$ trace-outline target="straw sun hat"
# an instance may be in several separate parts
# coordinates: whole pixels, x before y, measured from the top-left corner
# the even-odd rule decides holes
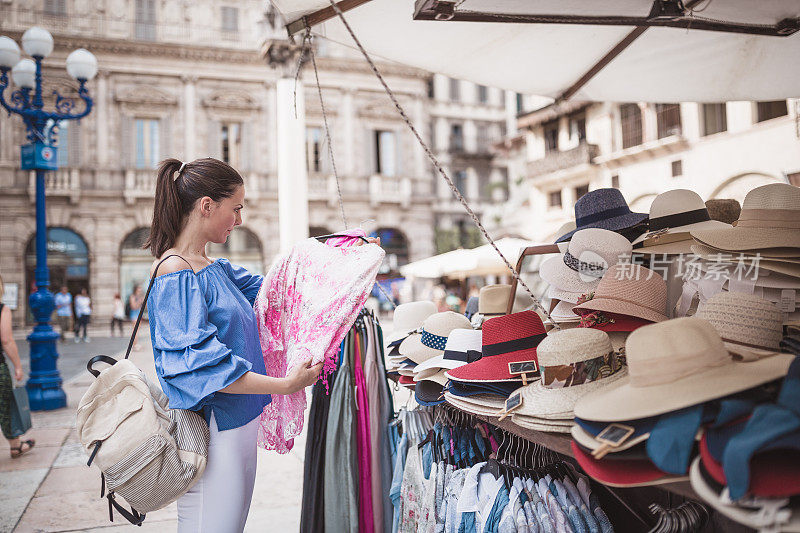
[[[387,349],[394,347],[398,342],[405,338],[412,332],[418,329],[426,319],[437,311],[436,306],[433,302],[427,301],[416,301],[398,305],[393,314],[393,331],[386,336],[385,343]]]
[[[511,285],[503,284],[495,284],[482,287],[479,292],[478,313],[487,317],[497,316],[506,314],[508,304],[512,289]]]
[[[666,283],[660,275],[640,265],[627,263],[614,265],[608,269],[595,290],[593,298],[574,307],[574,313],[585,314],[594,311],[600,311],[635,317],[654,322],[668,320],[665,314],[667,290]]]
[[[783,336],[782,313],[774,303],[754,295],[734,292],[720,292],[701,304],[695,316],[709,321],[718,332],[728,350],[743,360],[754,360],[780,352],[780,343]]]
[[[608,335],[603,331],[587,328],[576,328],[551,332],[537,347],[537,352],[542,379],[521,389],[523,402],[517,413],[521,415],[526,414],[544,418],[556,416],[562,419],[573,419],[572,412],[575,404],[580,397],[616,381],[626,374],[624,364],[614,351]]]
[[[577,292],[584,294],[589,292],[595,288],[607,269],[630,256],[632,249],[631,243],[624,237],[612,231],[601,229],[593,228],[578,231],[574,234],[565,253],[545,260],[540,267],[539,274],[547,283],[564,291]]]
[[[678,410],[752,388],[785,376],[794,357],[785,353],[750,362],[736,362],[731,358],[720,337],[710,322],[696,317],[689,317],[670,320],[642,327],[631,333],[626,342],[626,356],[628,367],[628,376],[609,386],[584,396],[575,404],[575,416],[581,419],[614,422],[650,417]]]
[[[421,333],[415,333],[407,337],[401,344],[399,349],[400,353],[418,364],[442,354],[445,349],[447,338],[454,329],[472,329],[470,322],[465,316],[451,311],[446,311],[430,315],[423,323]]]
[[[734,227],[724,229],[691,231],[692,237],[702,244],[724,250],[736,251],[743,250],[755,250],[773,248],[800,248],[800,188],[784,183],[774,183],[755,188],[748,193],[743,202],[741,214]]]
[[[723,229],[732,227],[730,225],[711,219],[705,204],[702,199],[696,192],[685,189],[676,189],[659,194],[653,201],[650,208],[648,233],[640,236],[633,241],[633,247],[636,252],[654,254],[678,254],[690,252],[690,247],[693,242],[689,232],[693,231]]]
[[[621,231],[634,226],[647,219],[648,214],[631,212],[621,192],[614,188],[603,188],[588,192],[576,201],[574,209],[575,214],[577,231],[587,228],[600,228],[613,231]],[[571,239],[576,231],[572,230],[557,239],[557,243]]]

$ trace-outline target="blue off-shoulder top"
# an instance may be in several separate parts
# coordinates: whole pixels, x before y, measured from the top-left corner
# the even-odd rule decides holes
[[[219,431],[243,426],[257,417],[271,400],[270,395],[232,394],[219,392],[249,371],[266,375],[253,305],[263,280],[262,276],[252,274],[242,267],[233,265],[226,259],[219,259],[197,272],[186,269],[155,277],[147,304],[155,366],[162,389],[168,398],[170,408],[202,410],[207,423],[213,412]]]

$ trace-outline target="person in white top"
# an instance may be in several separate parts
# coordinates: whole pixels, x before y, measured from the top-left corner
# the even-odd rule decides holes
[[[111,336],[114,336],[115,327],[118,326],[120,336],[123,336],[123,323],[126,319],[124,305],[121,299],[120,293],[116,293],[114,297],[114,309],[111,321]]]
[[[77,317],[77,323],[75,331],[75,343],[79,342],[79,336],[82,327],[83,333],[82,338],[83,342],[90,342],[90,339],[87,335],[87,328],[91,315],[91,301],[86,288],[82,288],[80,294],[74,298],[76,319]]]

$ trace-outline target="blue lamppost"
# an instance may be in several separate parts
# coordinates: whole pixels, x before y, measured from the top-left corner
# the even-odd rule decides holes
[[[56,90],[52,93],[55,98],[55,111],[44,111],[41,68],[43,59],[53,51],[53,39],[49,31],[33,26],[22,35],[22,47],[33,59],[20,59],[20,49],[15,41],[5,36],[0,37],[0,105],[10,114],[21,115],[27,130],[27,144],[21,145],[21,169],[36,171],[36,291],[30,295],[29,304],[37,324],[29,336],[31,368],[30,376],[26,385],[32,410],[51,410],[66,406],[66,396],[61,386],[62,382],[56,363],[58,357],[56,342],[60,335],[50,326],[50,318],[54,308],[54,297],[49,288],[50,283],[47,262],[47,232],[45,202],[45,172],[57,170],[56,128],[51,127],[63,120],[79,119],[89,114],[93,104],[86,87],[87,81],[97,74],[97,62],[95,56],[83,48],[73,51],[65,61],[68,74],[79,82],[78,94],[85,104],[83,111],[73,114],[75,103],[73,99],[62,97]],[[17,88],[6,102],[5,91],[9,84],[8,70]]]

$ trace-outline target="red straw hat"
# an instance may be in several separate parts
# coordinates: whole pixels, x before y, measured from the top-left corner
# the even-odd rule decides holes
[[[529,378],[538,377],[538,362],[536,354],[536,347],[546,336],[546,330],[539,316],[534,311],[525,311],[493,318],[483,324],[482,333],[482,359],[448,371],[445,376],[452,380],[469,382],[498,381],[521,381],[521,375],[512,375],[509,371],[509,363],[532,361],[536,361],[536,370],[527,374]]]

